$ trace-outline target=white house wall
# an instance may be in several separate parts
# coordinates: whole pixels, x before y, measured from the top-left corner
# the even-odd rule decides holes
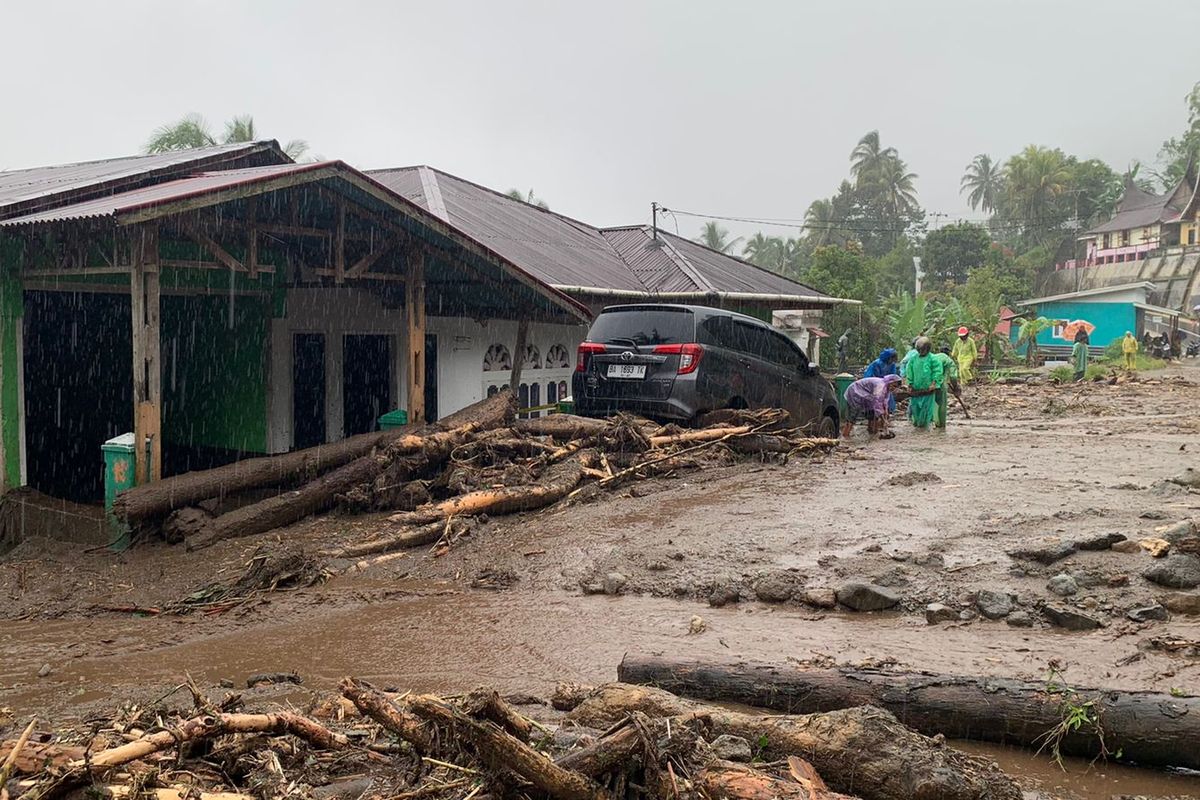
[[[343,408],[342,385],[344,335],[353,334],[392,335],[392,407],[407,407],[405,374],[408,348],[404,309],[385,309],[377,295],[349,287],[288,290],[285,318],[271,320],[271,335],[268,400],[270,452],[276,453],[289,451],[292,441],[293,336],[302,333],[320,333],[325,335],[326,428],[332,441],[343,437]],[[517,322],[492,320],[480,322],[467,318],[427,316],[426,332],[437,337],[437,399],[439,416],[445,416],[485,397],[488,385],[507,385],[508,374],[484,373],[484,356],[493,344],[505,345],[511,357],[517,330]],[[535,348],[543,365],[555,345],[566,351],[566,367],[523,368],[522,384],[537,383],[542,404],[546,402],[546,384],[564,382],[569,386],[577,348],[588,330],[584,325],[530,324],[528,343]]]

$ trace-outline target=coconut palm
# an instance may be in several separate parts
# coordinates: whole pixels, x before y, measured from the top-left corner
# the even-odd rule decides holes
[[[988,154],[978,154],[968,166],[960,184],[960,192],[968,192],[967,200],[972,209],[981,209],[986,213],[993,213],[997,210],[1003,186],[1003,165],[995,163]]]
[[[908,170],[905,162],[894,153],[879,163],[874,179],[874,185],[877,199],[881,204],[888,217],[896,220],[919,207],[914,184],[918,176]]]
[[[857,144],[851,154],[851,173],[855,180],[857,185],[861,187],[871,183],[885,162],[897,157],[897,151],[893,147],[883,148],[881,144],[879,130],[873,130],[864,135]]]
[[[729,239],[729,232],[713,220],[704,225],[700,236],[695,241],[717,252],[727,253],[731,250],[741,241],[741,237]]]
[[[206,147],[221,144],[252,142],[259,140],[252,115],[236,116],[226,123],[224,135],[218,140],[212,133],[208,124],[201,115],[193,113],[185,116],[176,123],[162,126],[155,130],[144,149],[146,153],[157,153]],[[304,140],[295,139],[287,142],[283,147],[284,152],[295,161],[301,159],[309,148]]]
[[[825,246],[834,240],[834,231],[837,224],[835,207],[833,201],[826,199],[819,199],[810,204],[805,214],[804,225],[809,242],[815,247]]]
[[[1037,338],[1040,334],[1053,327],[1053,321],[1045,317],[1021,320],[1016,345],[1019,349],[1023,344],[1027,346],[1026,356],[1028,364],[1035,364],[1038,354],[1038,343]]]
[[[761,231],[747,240],[742,250],[742,254],[745,259],[759,266],[768,267],[776,257],[778,249],[782,241],[776,237],[765,236]]]
[[[532,187],[526,194],[517,189],[511,189],[505,194],[509,197],[515,200],[529,204],[545,210],[549,210],[548,204],[540,198],[535,197]]]
[[[1009,160],[1004,172],[1007,189],[1006,195],[1012,205],[1010,212],[1012,216],[1024,218],[1027,225],[1034,228],[1050,219],[1054,201],[1069,190],[1071,175],[1066,159],[1061,151],[1031,145]]]

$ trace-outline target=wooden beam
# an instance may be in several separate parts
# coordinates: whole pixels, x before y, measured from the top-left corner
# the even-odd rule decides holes
[[[409,423],[423,424],[425,415],[425,302],[425,264],[423,254],[419,254],[411,260],[405,285],[405,310],[407,326],[408,357],[406,371],[407,402]]]
[[[248,242],[247,249],[246,264],[250,278],[256,279],[258,274],[258,237],[259,231],[257,223],[258,196],[251,196],[246,198],[246,221]]]
[[[160,350],[159,235],[157,225],[149,225],[137,231],[130,286],[131,296],[135,478],[137,483],[160,479],[162,470],[161,406],[162,394]]]
[[[226,271],[230,268],[225,264],[216,262],[182,259],[161,259],[159,264],[163,267],[183,268]],[[258,274],[272,274],[276,272],[276,265],[270,265],[260,264],[258,267]]]
[[[247,272],[246,267],[223,248],[210,236],[193,226],[189,225],[185,227],[185,231],[189,237],[206,249],[223,264],[229,269],[238,272]]]
[[[384,273],[368,272],[361,275],[347,277],[362,280],[375,280],[402,283],[407,280],[405,275],[393,273]],[[327,268],[318,268],[313,270],[313,274],[322,277],[336,277],[335,270]]]
[[[391,242],[386,242],[380,247],[372,252],[367,253],[347,271],[347,277],[360,277],[367,273],[373,265],[391,249]]]
[[[111,274],[125,274],[130,272],[131,266],[87,266],[79,268],[72,268],[57,270],[53,269],[39,270],[26,270],[21,273],[21,278],[33,278],[102,275]]]
[[[336,217],[333,243],[334,275],[335,283],[340,284],[344,283],[346,275],[345,250],[346,204],[344,199],[340,197],[335,203]]]
[[[514,394],[519,397],[519,390],[528,336],[528,329],[529,323],[527,319],[521,319],[518,323],[515,346],[513,354],[513,364],[509,384]]]

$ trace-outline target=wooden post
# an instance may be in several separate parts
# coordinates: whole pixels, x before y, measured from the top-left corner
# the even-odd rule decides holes
[[[345,277],[345,236],[346,206],[345,201],[339,197],[335,205],[336,209],[336,225],[334,235],[333,247],[335,283],[340,284],[344,283]]]
[[[246,218],[248,241],[246,260],[246,264],[250,279],[258,278],[258,239],[257,216],[258,196],[251,196],[246,199]]]
[[[159,240],[157,226],[147,226],[135,234],[133,261],[131,267],[131,296],[135,469],[136,483],[162,479],[161,401],[162,395],[160,348]]]
[[[407,398],[409,422],[415,424],[423,423],[425,415],[425,332],[426,328],[425,289],[425,253],[422,249],[410,248],[411,260],[405,284],[405,305],[409,356],[407,360]]]
[[[513,356],[513,364],[510,379],[510,386],[515,396],[519,396],[519,391],[528,334],[528,320],[523,319],[518,322],[516,341]]]

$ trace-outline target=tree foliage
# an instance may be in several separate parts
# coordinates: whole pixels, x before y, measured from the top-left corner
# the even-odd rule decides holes
[[[713,250],[723,253],[728,253],[741,241],[741,237],[729,239],[729,231],[714,221],[706,222],[700,234],[695,241]]]
[[[227,122],[223,135],[219,138],[214,135],[206,120],[200,114],[190,113],[174,123],[161,126],[155,130],[144,147],[145,153],[158,153],[207,147],[216,145],[251,142],[259,140],[252,115],[237,115]],[[308,151],[308,144],[304,140],[294,139],[283,145],[284,152],[294,160],[300,160]]]
[[[963,222],[948,225],[929,233],[923,242],[922,271],[934,280],[953,285],[966,283],[970,271],[984,264],[991,246],[991,238],[983,227],[973,223]]]
[[[532,187],[528,192],[523,193],[519,190],[514,188],[509,190],[505,195],[518,201],[533,205],[544,210],[549,210],[549,205],[542,199],[535,196]]]

